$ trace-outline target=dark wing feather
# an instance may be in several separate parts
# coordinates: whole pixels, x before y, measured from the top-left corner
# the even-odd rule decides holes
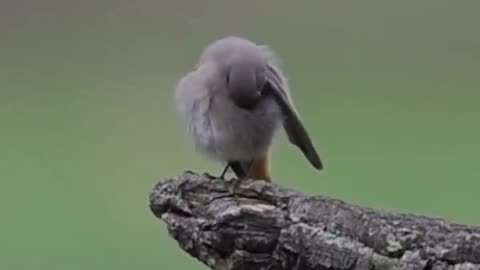
[[[282,78],[279,71],[277,71],[273,65],[268,65],[266,72],[266,76],[267,82],[265,88],[264,87],[265,94],[271,94],[279,105],[284,115],[283,125],[290,142],[300,148],[304,155],[315,168],[319,170],[323,169],[323,165],[316,150],[312,143],[307,131],[301,121],[295,110],[287,93],[285,90],[285,82]]]

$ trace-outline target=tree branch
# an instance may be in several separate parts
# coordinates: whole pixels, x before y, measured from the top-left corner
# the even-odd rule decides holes
[[[340,200],[319,196],[308,196],[264,181],[246,180],[220,180],[206,174],[201,175],[186,171],[183,175],[157,183],[150,195],[150,206],[153,213],[167,224],[170,235],[178,242],[181,248],[213,269],[243,270],[266,269],[272,270],[349,269],[480,269],[480,227],[455,224],[442,220],[407,214],[398,214],[351,205]]]

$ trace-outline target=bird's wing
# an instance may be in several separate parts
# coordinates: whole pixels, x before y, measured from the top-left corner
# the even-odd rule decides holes
[[[323,169],[323,165],[317,152],[311,141],[307,131],[304,126],[297,112],[287,89],[286,79],[278,68],[272,64],[268,64],[266,71],[266,76],[267,82],[264,90],[267,94],[271,94],[279,105],[284,115],[283,125],[290,142],[300,148],[304,155],[315,168],[319,170]]]

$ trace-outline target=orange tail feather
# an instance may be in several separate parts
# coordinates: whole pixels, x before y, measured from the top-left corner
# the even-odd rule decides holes
[[[270,165],[270,161],[269,152],[262,157],[258,159],[252,161],[250,165],[248,170],[247,175],[250,178],[271,182],[272,177],[271,176]]]

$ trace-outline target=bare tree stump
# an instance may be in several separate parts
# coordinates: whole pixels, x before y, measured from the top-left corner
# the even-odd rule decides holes
[[[246,180],[220,180],[206,174],[201,175],[186,171],[183,175],[160,182],[154,188],[150,196],[150,206],[153,213],[167,224],[170,235],[178,242],[181,248],[213,269],[248,270],[263,269],[267,270],[354,269],[475,269],[480,270],[480,227],[455,224],[443,220],[408,214],[398,214],[351,205],[340,200],[318,196],[308,196],[264,181]]]

